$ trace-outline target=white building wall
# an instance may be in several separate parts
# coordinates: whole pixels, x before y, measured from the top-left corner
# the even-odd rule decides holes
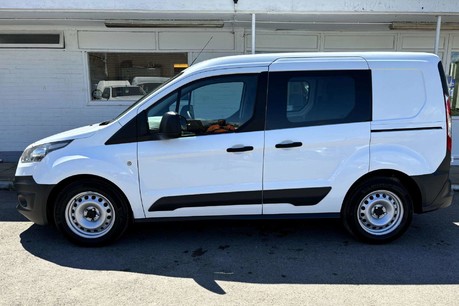
[[[0,151],[22,151],[26,145],[39,139],[61,131],[111,118],[125,107],[105,107],[87,106],[88,86],[85,81],[86,77],[84,69],[84,54],[80,51],[52,50],[0,50],[0,77],[1,107],[3,115],[0,125]]]
[[[242,54],[244,49],[242,30],[233,32],[227,31],[186,30],[181,32],[164,30],[160,31],[119,31],[70,27],[64,28],[65,49],[14,49],[0,48],[0,108],[3,116],[0,122],[0,152],[22,151],[29,144],[47,136],[76,127],[112,119],[133,102],[91,101],[88,66],[87,62],[87,52],[179,52],[188,51],[190,63],[196,58],[207,41],[212,38],[205,52],[200,55],[198,61],[220,56]],[[8,27],[8,32],[24,32],[22,27]],[[49,32],[48,26],[42,29],[35,27],[36,31]],[[0,157],[4,160],[10,159],[9,154],[5,153]],[[53,31],[59,30],[53,26]]]
[[[104,27],[61,26],[47,27],[34,27],[34,31],[63,31],[65,42],[65,49],[0,49],[0,108],[3,116],[0,122],[0,152],[9,151],[21,151],[29,144],[43,137],[72,128],[113,118],[130,104],[98,101],[91,101],[90,93],[89,74],[87,64],[87,52],[188,52],[189,64],[196,58],[207,41],[212,37],[208,46],[199,56],[198,61],[220,56],[248,53],[252,52],[250,30],[241,28],[229,29],[108,29]],[[257,32],[256,52],[303,51],[344,51],[349,50],[422,51],[433,52],[434,32],[407,31],[403,32],[391,31],[372,32],[288,31],[284,32],[261,30]],[[459,50],[459,34],[452,32],[442,32],[440,43],[440,54],[447,69],[451,50]],[[3,27],[7,31],[27,31],[30,27],[24,25]],[[454,119],[454,135],[459,135],[459,121]],[[454,154],[459,158],[459,141],[454,141]]]

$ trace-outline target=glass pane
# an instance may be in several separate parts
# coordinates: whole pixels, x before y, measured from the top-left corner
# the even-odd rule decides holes
[[[187,67],[187,53],[95,53],[88,53],[91,88],[91,96],[93,100],[104,101],[116,100],[133,101],[154,90],[169,79]],[[106,88],[109,88],[108,95],[106,93]]]
[[[154,133],[159,128],[162,117],[166,112],[171,111],[178,113],[186,124],[182,131],[182,136],[191,136],[235,132],[252,118],[256,99],[258,75],[229,75],[203,79],[186,85],[177,91],[181,93],[179,100],[176,92],[156,103],[148,110],[147,115],[150,132]]]
[[[328,124],[340,124],[367,121],[371,120],[371,75],[369,70],[340,70],[336,71],[308,71],[274,72],[270,73],[268,89],[269,93],[267,111],[267,129],[277,129],[323,125]]]
[[[0,34],[0,44],[60,44],[60,34]]]
[[[148,126],[150,131],[154,131],[158,130],[163,115],[170,111],[176,111],[177,92],[175,92],[168,96],[161,101],[157,103],[151,108],[148,110],[147,114]]]
[[[240,109],[242,94],[244,86],[244,83],[240,82],[235,82],[231,83],[223,83],[213,84],[201,87],[192,92],[191,101],[194,110],[195,118],[206,120],[227,119],[234,114]]]
[[[355,85],[353,77],[341,76],[321,76],[319,77],[295,78],[290,80],[287,85],[287,119],[291,122],[304,122],[341,120],[347,117],[355,107]],[[309,97],[312,93],[312,98]]]
[[[459,52],[456,51],[451,53],[451,64],[450,66],[448,80],[449,92],[451,99],[452,116],[453,115],[458,116],[459,114],[459,100],[458,96],[459,74]]]

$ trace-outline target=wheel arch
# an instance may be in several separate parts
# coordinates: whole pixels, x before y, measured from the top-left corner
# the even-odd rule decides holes
[[[349,198],[352,194],[354,190],[364,183],[364,182],[373,178],[379,177],[394,178],[398,179],[403,186],[407,189],[409,193],[412,198],[413,205],[413,209],[415,213],[422,213],[422,195],[419,187],[415,181],[409,176],[402,172],[394,170],[386,169],[381,169],[370,172],[361,177],[350,187],[345,196],[341,208],[341,215],[345,205]]]
[[[93,175],[76,175],[67,178],[58,183],[52,190],[48,198],[47,212],[46,210],[48,223],[55,225],[54,212],[55,206],[55,202],[60,192],[69,185],[78,181],[82,181],[95,180],[100,182],[100,183],[108,185],[116,191],[123,199],[128,205],[129,211],[129,222],[132,222],[133,217],[133,213],[131,205],[125,193],[115,184],[109,180],[105,178],[99,176]]]

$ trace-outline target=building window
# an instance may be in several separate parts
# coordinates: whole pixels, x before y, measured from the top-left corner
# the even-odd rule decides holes
[[[449,71],[448,82],[448,84],[450,91],[452,114],[452,115],[459,116],[459,94],[458,90],[459,82],[459,51],[456,51],[451,53],[451,63]]]
[[[171,77],[177,74],[188,66],[187,53],[110,53],[92,52],[88,54],[88,60],[91,88],[91,96],[93,100],[102,102],[109,101],[133,101],[137,100],[147,93],[152,91]]]
[[[0,33],[0,48],[63,48],[64,46],[62,33]]]

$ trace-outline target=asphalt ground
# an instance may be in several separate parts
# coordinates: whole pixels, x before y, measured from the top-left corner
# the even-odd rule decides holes
[[[27,221],[15,210],[16,196],[13,191],[0,191],[0,305],[118,305],[122,304],[181,305],[454,305],[459,303],[459,199],[455,199],[451,207],[422,215],[415,215],[411,228],[399,239],[387,245],[371,245],[360,243],[347,234],[338,220],[252,221],[173,222],[135,225],[115,244],[99,248],[84,248],[73,245],[66,240],[51,226],[39,226]]]

